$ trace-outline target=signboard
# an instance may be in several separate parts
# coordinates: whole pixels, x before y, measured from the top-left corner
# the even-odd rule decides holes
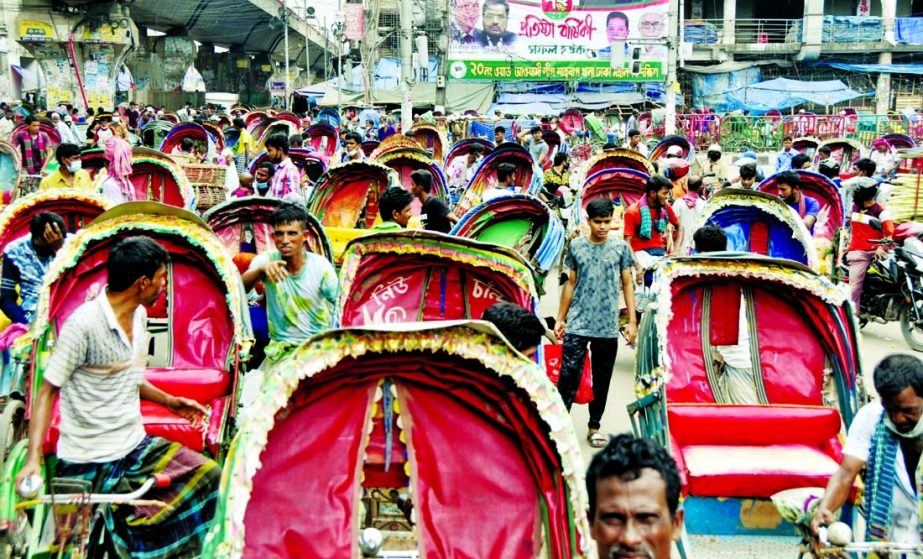
[[[345,19],[345,26],[344,30],[345,36],[348,40],[353,40],[358,41],[363,39],[365,31],[364,24],[364,7],[363,3],[344,3],[343,8]]]
[[[449,77],[455,80],[509,80],[619,82],[664,82],[667,63],[666,29],[668,18],[669,0],[624,0],[613,7],[576,7],[577,0],[452,0],[448,60]]]
[[[52,41],[54,38],[54,30],[52,26],[46,22],[30,20],[20,20],[18,25],[19,29],[19,41],[41,42]]]
[[[285,82],[273,81],[270,84],[270,91],[272,95],[285,95]]]

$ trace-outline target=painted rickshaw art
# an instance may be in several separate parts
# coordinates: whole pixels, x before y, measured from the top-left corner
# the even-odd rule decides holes
[[[590,553],[589,527],[585,512],[587,505],[579,446],[565,407],[545,372],[516,352],[487,323],[441,322],[329,331],[313,338],[267,372],[268,381],[254,406],[245,413],[225,467],[217,515],[202,557],[223,558],[282,556],[327,557],[359,557],[359,531],[379,521],[387,541],[392,525],[379,509],[367,508],[370,457],[382,451],[373,442],[387,439],[395,425],[402,425],[405,433],[388,448],[406,455],[407,484],[395,492],[411,497],[416,521],[397,542],[409,554],[431,557],[584,558]],[[484,522],[485,507],[489,508],[492,522]]]
[[[411,129],[414,134],[414,139],[430,156],[435,161],[442,164],[449,149],[449,144],[446,135],[441,129],[434,125],[429,123],[422,122],[414,125]]]
[[[374,233],[354,240],[347,248],[340,274],[341,288],[337,309],[338,323],[343,326],[354,326],[439,320],[480,319],[486,309],[496,303],[503,301],[514,303],[534,312],[537,308],[537,297],[533,271],[520,254],[508,248],[428,231],[411,230],[407,231]]]
[[[615,169],[627,168],[644,173],[648,175],[653,175],[655,171],[654,166],[649,159],[637,152],[629,149],[621,148],[616,149],[605,150],[593,156],[585,163],[583,176],[581,183],[590,177],[601,171]]]
[[[182,140],[187,138],[192,140],[196,145],[199,155],[205,154],[205,159],[212,160],[218,153],[218,137],[213,136],[206,128],[196,123],[186,122],[175,126],[168,131],[158,149],[162,154],[171,155],[181,147]],[[223,136],[221,136],[221,141],[223,145]]]
[[[460,218],[449,234],[474,239],[483,242],[492,243],[511,248],[520,253],[530,264],[540,276],[545,276],[558,260],[564,247],[566,233],[563,225],[555,213],[543,202],[534,196],[521,194],[512,194],[492,199],[477,206]]]
[[[160,298],[146,309],[150,351],[144,378],[169,394],[192,398],[210,410],[203,423],[193,423],[150,401],[141,401],[142,424],[147,432],[212,456],[221,463],[232,435],[230,418],[236,408],[237,384],[253,342],[243,285],[229,254],[198,217],[183,210],[149,202],[131,202],[119,205],[99,217],[62,248],[48,273],[33,327],[32,358],[29,374],[30,388],[27,406],[31,404],[41,383],[56,336],[69,316],[84,302],[100,294],[106,283],[106,262],[109,249],[121,239],[139,234],[151,237],[168,251],[167,284]],[[15,507],[21,500],[13,483],[27,456],[28,439],[15,443],[4,466],[4,482],[0,490],[0,523],[28,530],[30,524],[19,521],[23,512]],[[26,539],[32,546],[26,556],[43,556],[48,544],[42,535],[55,530],[45,530],[53,519],[41,505],[34,510],[34,533]],[[53,454],[58,440],[58,422],[53,415],[44,445],[45,454]],[[51,479],[51,471],[46,471],[45,479]]]
[[[788,259],[807,266],[813,270],[818,271],[818,257],[813,238],[801,219],[786,203],[776,196],[754,190],[725,188],[715,193],[707,200],[702,218],[693,231],[705,225],[716,225],[724,231],[728,239],[727,251],[752,253],[779,259]]]
[[[19,184],[22,165],[20,150],[8,142],[0,139],[0,193],[2,193],[4,204],[8,201],[16,191]]]
[[[848,173],[851,169],[853,164],[865,155],[866,151],[858,141],[846,138],[837,138],[824,141],[819,144],[818,150],[822,147],[829,147],[831,150],[831,158],[840,164],[840,173]]]
[[[636,434],[657,439],[676,459],[682,480],[687,531],[692,534],[730,535],[757,534],[791,535],[794,528],[777,517],[754,521],[746,511],[775,512],[768,499],[778,492],[795,488],[824,488],[842,458],[841,425],[849,426],[859,408],[867,402],[859,359],[857,326],[845,293],[824,277],[795,262],[736,253],[719,253],[667,260],[662,266],[657,301],[643,316],[640,328],[635,384],[637,401],[628,407]]]

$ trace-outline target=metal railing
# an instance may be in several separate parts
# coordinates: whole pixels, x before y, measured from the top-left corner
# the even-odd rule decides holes
[[[742,19],[734,20],[733,37],[726,37],[727,30],[724,19],[709,19],[707,20],[688,20],[684,22],[684,40],[689,43],[700,44],[715,44],[728,43],[738,45],[801,43],[802,37],[802,19]]]
[[[923,145],[923,115],[910,118],[899,115],[880,115],[866,114],[836,115],[812,114],[749,116],[692,113],[694,114],[676,114],[676,133],[684,136],[699,150],[707,149],[710,144],[719,143],[725,151],[742,151],[750,149],[758,151],[772,151],[780,149],[783,137],[809,137],[822,141],[839,138],[853,139],[868,147],[877,138],[887,134],[905,134]],[[652,122],[647,114],[641,116],[639,127],[647,140],[657,140],[664,136],[665,128],[663,122]]]

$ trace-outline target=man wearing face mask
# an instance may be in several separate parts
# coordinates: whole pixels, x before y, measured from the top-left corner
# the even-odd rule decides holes
[[[343,163],[365,159],[365,155],[361,148],[362,136],[356,132],[348,132],[345,136],[344,148],[341,157],[341,163]]]
[[[268,162],[264,162],[255,170],[254,181],[254,193],[261,196],[267,196],[269,189],[269,184],[274,174],[274,165]]]
[[[301,201],[301,176],[300,172],[288,155],[289,147],[288,137],[283,134],[276,134],[269,137],[265,143],[267,157],[274,165],[274,172],[269,187],[268,196],[295,202]]]
[[[896,354],[885,358],[874,370],[874,385],[880,399],[867,404],[859,410],[850,426],[840,466],[831,477],[812,521],[812,528],[816,534],[819,528],[838,520],[837,511],[846,501],[853,489],[856,478],[866,468],[865,495],[866,541],[886,541],[899,543],[920,544],[919,510],[923,497],[917,492],[923,477],[920,461],[923,443],[923,363],[916,356]]]
[[[80,149],[77,145],[69,143],[62,143],[57,147],[55,156],[59,166],[58,170],[42,179],[40,186],[41,190],[60,188],[73,188],[90,191],[94,190],[91,177],[87,171],[82,169],[80,154]]]

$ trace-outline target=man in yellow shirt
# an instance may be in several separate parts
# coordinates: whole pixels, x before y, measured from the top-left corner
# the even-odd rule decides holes
[[[59,188],[74,188],[84,190],[94,190],[93,182],[88,172],[81,168],[80,148],[76,144],[62,143],[56,148],[56,159],[58,163],[58,170],[42,179],[39,190],[45,190]]]
[[[235,157],[235,161],[239,172],[243,172],[249,167],[251,155],[254,150],[254,142],[252,136],[248,131],[244,120],[240,117],[236,117],[233,121],[233,127],[239,131],[239,138],[237,143],[233,149],[233,153]]]

